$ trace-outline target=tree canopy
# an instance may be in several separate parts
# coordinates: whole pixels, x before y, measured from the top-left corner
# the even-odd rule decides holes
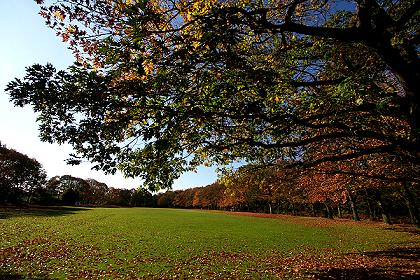
[[[26,155],[2,145],[0,141],[0,203],[6,202],[9,203],[13,203],[22,202],[25,197],[28,202],[35,190],[42,187],[46,180],[47,175],[42,166],[36,159],[30,158]]]
[[[73,49],[77,63],[65,71],[58,71],[50,64],[28,66],[26,76],[9,83],[6,89],[16,106],[31,104],[39,115],[41,138],[46,141],[72,144],[76,151],[69,163],[77,163],[82,156],[96,163],[96,167],[112,173],[119,167],[127,176],[141,176],[152,190],[168,188],[181,173],[203,164],[224,164],[239,160],[267,165],[277,165],[279,161],[311,168],[330,162],[348,164],[369,162],[368,168],[333,170],[356,173],[360,176],[400,181],[419,182],[420,132],[419,78],[419,0],[348,0],[340,1],[318,0],[252,0],[230,1],[206,0],[151,0],[64,0],[60,2],[36,0],[46,21]],[[374,167],[376,162],[386,163],[390,171],[385,173]]]

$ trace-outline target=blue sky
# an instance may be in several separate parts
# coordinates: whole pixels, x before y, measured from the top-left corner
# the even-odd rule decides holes
[[[3,92],[7,83],[17,77],[23,77],[26,67],[36,63],[44,64],[50,61],[57,69],[63,69],[72,63],[73,58],[65,43],[55,36],[54,32],[45,26],[43,20],[38,14],[39,9],[33,0],[0,0],[0,27],[2,35],[2,41],[0,45],[0,141],[7,146],[36,159],[42,164],[49,177],[66,174],[82,178],[92,178],[105,183],[110,187],[127,188],[135,188],[142,184],[139,179],[126,179],[120,174],[110,176],[90,169],[91,164],[87,163],[77,166],[67,166],[64,161],[72,151],[71,146],[44,143],[39,140],[35,113],[28,107],[22,108],[14,107],[8,100],[8,96]],[[201,186],[209,184],[216,180],[216,175],[213,168],[200,167],[197,173],[187,173],[175,182],[174,189],[182,189],[195,186]]]

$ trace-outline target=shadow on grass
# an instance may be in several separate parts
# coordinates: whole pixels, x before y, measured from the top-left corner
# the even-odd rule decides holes
[[[399,224],[395,226],[392,226],[385,228],[387,230],[399,232],[405,232],[410,233],[416,235],[420,235],[420,228],[417,228],[416,226],[409,224]]]
[[[387,280],[394,279],[420,279],[420,266],[419,262],[420,258],[420,247],[411,247],[407,248],[397,248],[389,250],[366,252],[362,255],[368,262],[358,267],[334,267],[312,273],[313,279],[321,280],[328,279],[349,279],[353,280],[360,279],[383,279]],[[354,257],[358,257],[356,253]]]
[[[394,280],[401,279],[418,280],[420,275],[418,274],[407,275],[395,272],[389,273],[390,272],[379,269],[357,268],[359,269],[343,269],[333,268],[326,272],[321,272],[320,274],[316,274],[313,279],[324,280],[329,279],[329,280],[333,279],[366,280]]]
[[[410,247],[406,248],[395,248],[397,249],[379,251],[369,252],[365,253],[367,256],[375,258],[376,257],[385,257],[397,259],[404,259],[408,260],[419,261],[420,259],[420,247]],[[419,264],[419,269],[420,267],[420,262]]]
[[[39,275],[24,276],[19,274],[14,273],[2,272],[0,270],[0,280],[23,280],[27,279],[34,280],[43,280],[52,279],[48,277],[41,274]]]
[[[12,207],[10,206],[4,207],[6,206],[0,206],[0,219],[4,219],[16,217],[48,217],[68,215],[72,214],[76,214],[77,212],[90,210],[90,208],[60,206],[16,206]],[[2,279],[0,274],[0,280]]]
[[[8,273],[0,272],[0,280],[19,280],[23,278],[21,275],[13,273]]]

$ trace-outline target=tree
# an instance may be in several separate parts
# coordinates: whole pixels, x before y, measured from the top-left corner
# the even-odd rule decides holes
[[[272,166],[258,165],[246,165],[229,172],[225,172],[221,179],[225,187],[223,206],[237,208],[249,211],[257,211],[261,210],[269,212],[271,214],[275,209],[289,212],[289,208],[294,215],[297,206],[311,203],[307,196],[307,190],[303,187],[301,182],[305,180],[305,173],[300,168],[291,170],[287,167],[292,163],[284,161],[279,161],[276,165]]]
[[[173,206],[181,208],[193,208],[194,206],[194,199],[196,192],[200,189],[198,188],[192,188],[180,191],[176,191],[175,194],[176,194],[173,201]]]
[[[93,179],[86,179],[85,181],[89,184],[91,189],[92,189],[92,196],[90,199],[91,203],[92,203],[96,205],[104,205],[106,202],[106,195],[108,191],[108,187],[105,183],[99,182]]]
[[[416,195],[411,189],[410,185],[405,178],[416,178],[419,171],[418,166],[414,166],[410,162],[406,162],[400,157],[391,153],[375,154],[365,155],[337,162],[324,162],[312,168],[306,170],[301,176],[301,184],[305,185],[310,198],[317,200],[323,200],[328,199],[338,203],[343,200],[348,201],[352,209],[353,219],[359,220],[356,204],[356,199],[357,195],[362,190],[366,190],[362,193],[375,193],[374,197],[385,218],[384,221],[389,219],[386,213],[386,207],[382,201],[381,197],[382,189],[393,188],[399,188],[409,211],[412,223],[419,224],[418,207],[415,202],[417,200]],[[345,147],[342,142],[330,140],[311,145],[305,152],[305,157],[311,158],[310,160],[316,161],[328,154],[333,154],[336,149]],[[367,141],[359,139],[348,139],[349,144],[354,146],[361,145],[366,148],[375,147],[375,141]],[[392,124],[384,122],[383,126],[393,127]]]
[[[175,192],[171,191],[165,191],[167,192],[157,194],[157,207],[165,208],[174,206],[173,203],[174,200],[176,195]]]
[[[70,175],[63,175],[61,176],[55,176],[51,178],[48,182],[46,186],[48,193],[58,201],[60,200],[64,203],[74,205],[75,203],[86,204],[93,204],[93,193],[94,191],[90,184],[82,178],[74,177]]]
[[[79,191],[74,189],[70,187],[71,188],[66,189],[62,195],[62,202],[66,205],[70,205],[74,206],[80,199],[81,196]]]
[[[46,173],[43,169],[42,166],[36,159],[30,158],[26,155],[11,149],[7,148],[0,143],[0,202],[6,202],[13,203],[22,202],[25,197],[27,202],[30,202],[32,196],[35,190],[43,187],[46,181]]]
[[[201,190],[202,199],[201,203],[202,202],[200,206],[203,208],[212,209],[220,209],[224,194],[226,189],[225,186],[218,181],[214,183],[206,186]]]
[[[139,188],[134,191],[133,191],[130,203],[130,206],[139,207],[152,207],[153,205],[153,195],[147,190],[143,188],[139,187]]]
[[[391,154],[419,170],[420,142],[420,110],[418,81],[420,77],[418,51],[420,21],[418,20],[419,0],[394,1],[380,0],[327,1],[311,0],[257,1],[253,0],[227,1],[208,0],[178,1],[62,0],[40,9],[47,22],[74,50],[78,63],[65,71],[56,71],[52,65],[28,67],[25,79],[12,81],[6,88],[16,106],[31,104],[39,115],[41,138],[45,141],[71,143],[77,152],[69,162],[78,163],[80,155],[96,163],[96,167],[113,173],[118,167],[128,176],[143,176],[146,185],[153,190],[168,188],[181,173],[208,162],[220,164],[241,160],[269,165],[285,159],[302,159],[308,145],[328,140],[340,142],[341,146],[315,160],[300,163],[308,168],[322,163],[354,159],[366,155]],[[418,173],[401,173],[401,180],[419,183]],[[355,145],[353,139],[374,144],[369,146]],[[391,127],[382,126],[389,122]]]
[[[225,174],[221,181],[226,187],[226,193],[232,197],[235,197],[239,205],[241,204],[247,208],[247,210],[255,209],[261,203],[268,205],[269,212],[271,215],[273,205],[275,202],[275,193],[276,193],[280,183],[275,173],[275,168],[269,168],[262,166],[248,165],[242,167],[230,174]]]
[[[122,189],[114,188],[110,187],[112,188],[109,188],[106,196],[107,200],[107,205],[128,206],[130,206],[130,202],[132,198],[132,196],[135,191],[135,190]]]

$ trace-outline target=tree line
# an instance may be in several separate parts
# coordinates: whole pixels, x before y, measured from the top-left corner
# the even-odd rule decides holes
[[[290,173],[289,169],[281,171],[265,167],[248,165],[224,174],[217,182],[207,186],[188,189],[180,191],[169,191],[157,195],[156,206],[161,207],[190,208],[216,210],[238,211],[313,216],[322,216],[328,218],[348,218],[358,221],[363,219],[376,220],[382,219],[384,223],[405,222],[419,225],[418,206],[418,188],[399,184],[390,184],[372,185],[365,181],[346,185],[341,181],[331,182],[334,178],[322,178],[319,174],[299,173]]]
[[[245,165],[237,169],[224,170],[218,181],[206,186],[174,191],[169,191],[154,194],[141,187],[137,189],[122,189],[109,187],[104,183],[91,179],[84,179],[67,175],[57,176],[47,179],[46,173],[38,161],[12,149],[0,144],[0,203],[13,204],[105,206],[181,208],[236,211],[318,216],[348,218],[355,220],[365,219],[376,220],[382,218],[385,223],[392,223],[392,216],[399,220],[419,225],[418,198],[418,188],[405,183],[395,182],[361,180],[356,176],[347,174],[331,175],[318,170],[279,168],[286,163],[271,166]]]
[[[37,160],[29,157],[13,149],[8,148],[0,143],[0,204],[14,204],[60,205],[113,206],[131,206],[135,207],[140,206],[153,206],[153,195],[147,190],[142,188],[134,189],[127,189],[108,187],[106,184],[93,179],[83,179],[69,175],[55,176],[48,179],[45,171]]]

